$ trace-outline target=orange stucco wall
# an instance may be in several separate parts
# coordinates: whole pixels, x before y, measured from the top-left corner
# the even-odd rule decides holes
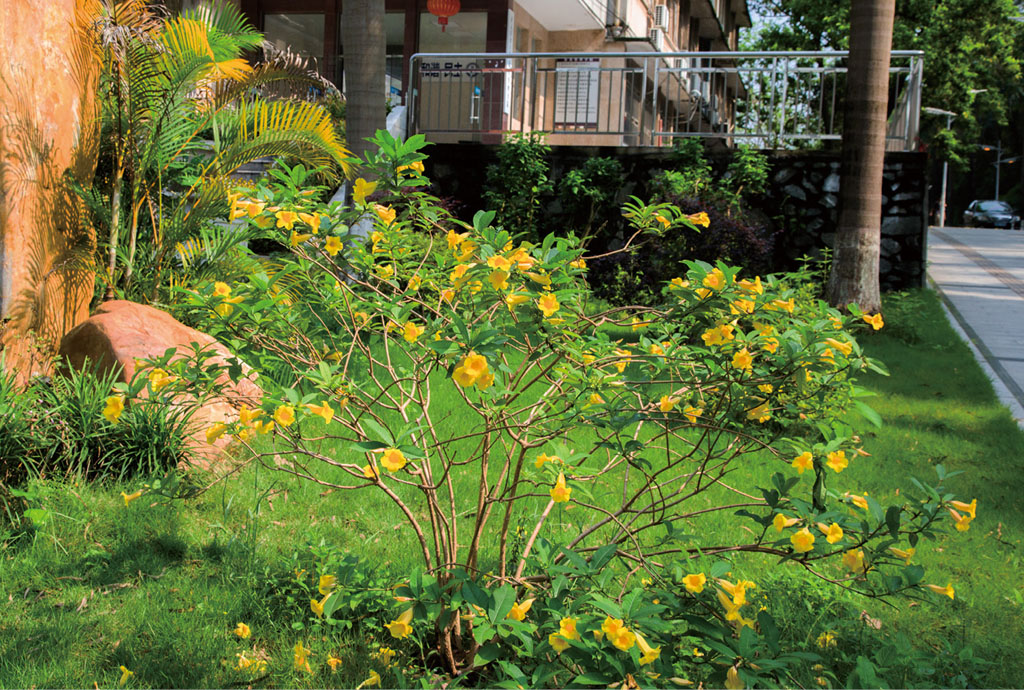
[[[95,14],[95,0],[1,0],[0,5],[0,344],[8,367],[23,377],[46,369],[46,360],[33,353],[54,352],[62,334],[86,317],[93,286],[92,262],[94,233],[80,221],[80,204],[63,183],[65,172],[85,181],[93,174],[96,158],[95,95],[98,71],[90,32]]]

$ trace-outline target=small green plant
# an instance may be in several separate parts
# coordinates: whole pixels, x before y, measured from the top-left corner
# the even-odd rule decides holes
[[[607,224],[610,212],[617,204],[619,191],[622,182],[623,170],[622,164],[614,158],[602,157],[587,158],[582,165],[567,172],[558,183],[558,197],[562,205],[563,213],[569,217],[569,226],[584,238],[584,243],[590,238],[602,232]],[[599,221],[595,228],[594,221]]]
[[[546,158],[551,148],[544,142],[544,133],[533,132],[525,134],[514,134],[500,145],[497,153],[498,163],[487,166],[487,184],[484,198],[489,208],[496,212],[496,222],[510,233],[521,234],[533,240],[538,239],[538,217],[543,197],[551,193],[552,185],[548,177],[550,167]]]

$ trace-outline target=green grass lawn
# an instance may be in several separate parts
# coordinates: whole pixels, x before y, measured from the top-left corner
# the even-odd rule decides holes
[[[171,504],[143,498],[126,507],[119,494],[123,487],[35,482],[33,504],[51,510],[50,522],[31,534],[0,533],[0,585],[8,603],[0,612],[0,687],[117,685],[121,664],[134,672],[128,686],[241,687],[254,676],[233,670],[238,652],[263,653],[273,660],[258,686],[355,686],[377,669],[388,686],[402,681],[372,654],[389,637],[380,630],[379,616],[356,620],[337,613],[341,626],[317,627],[309,610],[307,591],[295,581],[294,569],[312,568],[309,546],[324,543],[362,558],[371,585],[383,587],[417,561],[413,535],[390,503],[376,492],[344,493],[301,482],[286,475],[250,467],[195,499]],[[914,476],[931,481],[936,463],[965,472],[948,483],[959,496],[979,499],[978,517],[967,534],[953,533],[920,545],[917,560],[928,567],[927,582],[955,583],[957,601],[893,601],[896,607],[848,595],[809,581],[798,571],[748,557],[737,563],[746,578],[758,581],[790,644],[814,649],[817,635],[833,626],[838,646],[826,650],[839,677],[822,679],[843,684],[860,656],[870,657],[891,684],[1015,686],[1024,675],[1024,585],[1017,576],[1024,516],[1013,498],[1020,487],[1024,438],[965,347],[947,325],[933,294],[921,293],[888,305],[886,330],[863,340],[869,353],[889,365],[892,377],[868,376],[861,381],[880,395],[872,403],[886,421],[882,430],[862,425],[865,448],[873,457],[853,463],[843,476],[878,498],[889,498]],[[312,677],[291,669],[292,647],[299,639],[314,649]],[[756,484],[774,470],[765,461],[753,461],[737,479]],[[708,536],[735,529],[738,518],[727,517],[703,528]],[[230,631],[242,620],[252,627],[252,637],[242,642]],[[324,663],[329,652],[343,660],[335,673]],[[877,631],[856,618],[861,609],[881,627]],[[841,627],[831,619],[838,611],[849,618]],[[912,647],[901,651],[900,633]],[[807,669],[809,685],[818,672]]]

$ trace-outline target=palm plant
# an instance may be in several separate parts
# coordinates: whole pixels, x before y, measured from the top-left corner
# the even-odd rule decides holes
[[[297,156],[332,180],[345,170],[348,152],[335,133],[328,113],[318,103],[260,95],[262,90],[286,88],[298,93],[330,88],[295,55],[281,52],[254,66],[241,56],[262,46],[262,36],[247,23],[235,6],[222,0],[170,17],[144,0],[104,0],[97,26],[104,62],[100,96],[103,104],[103,141],[110,161],[107,180],[99,176],[90,190],[79,190],[108,229],[105,281],[107,299],[117,291],[155,298],[157,288],[170,282],[173,273],[183,265],[175,249],[182,243],[218,232],[214,223],[226,216],[233,172],[261,157]],[[143,275],[150,290],[144,290],[133,275]],[[231,241],[246,239],[234,232]],[[203,137],[212,134],[212,145]]]

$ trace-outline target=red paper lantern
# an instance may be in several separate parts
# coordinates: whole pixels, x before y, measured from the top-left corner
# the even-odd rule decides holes
[[[427,10],[432,14],[438,17],[438,22],[444,32],[448,23],[448,18],[457,14],[460,10],[460,0],[428,0],[427,5]]]

